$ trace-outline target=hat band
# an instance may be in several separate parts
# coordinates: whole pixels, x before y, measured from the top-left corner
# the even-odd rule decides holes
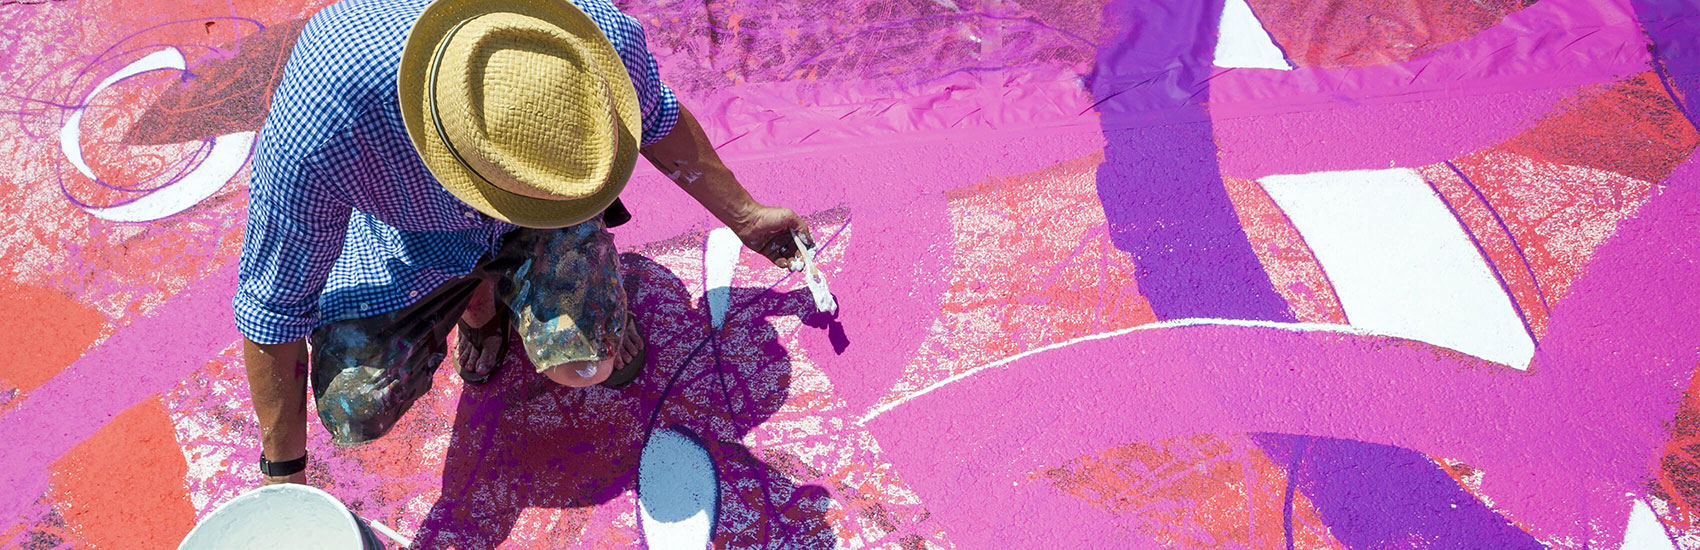
[[[451,154],[466,170],[494,188],[501,189],[501,187],[485,176],[464,159],[444,128],[438,107],[437,94],[437,84],[442,60],[452,39],[458,31],[474,19],[469,18],[463,20],[450,29],[442,38],[429,66],[427,88],[430,115],[438,136]]]

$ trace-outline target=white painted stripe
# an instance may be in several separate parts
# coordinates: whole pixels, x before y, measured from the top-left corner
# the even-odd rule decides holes
[[[142,57],[109,76],[94,87],[82,103],[86,105],[92,103],[94,98],[110,86],[120,81],[140,74],[157,70],[186,70],[186,60],[178,49],[171,46]],[[78,171],[90,179],[98,179],[83,157],[80,145],[80,124],[85,108],[77,108],[69,113],[60,131],[60,141],[61,151]]]
[[[723,325],[728,312],[731,281],[737,262],[742,243],[732,230],[723,227],[712,230],[708,235],[705,245],[704,263],[706,284],[706,299],[711,316],[711,327],[718,328]]]
[[[1535,347],[1512,301],[1459,221],[1415,170],[1393,169],[1270,176],[1258,180],[1295,226],[1323,268],[1353,326],[1374,332],[1427,342],[1526,370]]]
[[[718,501],[718,479],[710,454],[700,444],[673,429],[659,429],[651,434],[642,451],[639,468],[638,503],[642,533],[649,549],[700,549],[709,547]]]
[[[1228,326],[1270,328],[1294,332],[1319,332],[1368,336],[1399,337],[1355,326],[1332,324],[1308,323],[1293,323],[1236,319],[1188,318],[1148,324],[1076,338],[1030,350],[986,364],[971,368],[888,403],[871,408],[867,414],[857,420],[858,424],[865,424],[880,415],[926,394],[983,371],[998,368],[1032,356],[1086,342],[1105,339],[1142,331],[1195,326]]]
[[[255,132],[240,132],[219,136],[213,139],[212,150],[195,168],[182,176],[177,182],[167,185],[132,202],[108,208],[85,208],[89,214],[102,219],[123,222],[146,222],[165,218],[187,210],[213,195],[238,173],[247,162],[255,137]]]
[[[1288,70],[1293,68],[1245,0],[1226,0],[1220,23],[1213,64],[1219,67],[1232,68],[1258,68]]]
[[[1620,550],[1677,550],[1662,524],[1644,499],[1635,498]]]
[[[84,208],[88,213],[102,219],[123,222],[141,222],[157,220],[182,212],[208,198],[239,172],[246,163],[255,138],[255,132],[237,132],[216,137],[206,158],[178,180],[129,203],[106,208]],[[93,98],[115,83],[132,76],[157,70],[185,70],[186,62],[179,49],[168,47],[138,59],[100,82],[84,100],[84,104],[92,103]],[[85,161],[80,143],[80,125],[85,109],[80,107],[70,112],[59,132],[60,150],[77,170],[90,180],[99,179]]]

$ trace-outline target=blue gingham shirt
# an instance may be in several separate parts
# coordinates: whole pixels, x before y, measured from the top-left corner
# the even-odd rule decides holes
[[[446,281],[470,272],[515,226],[489,218],[462,203],[436,183],[411,144],[400,113],[396,87],[400,57],[408,31],[430,0],[346,0],[322,9],[307,24],[291,54],[259,138],[253,165],[249,209],[234,306],[237,328],[247,339],[264,344],[297,341],[325,323],[380,314],[408,307]],[[672,91],[660,81],[656,62],[647,49],[641,25],[606,0],[572,0],[590,16],[619,52],[636,88],[642,111],[644,146],[663,138],[677,122],[679,107]]]

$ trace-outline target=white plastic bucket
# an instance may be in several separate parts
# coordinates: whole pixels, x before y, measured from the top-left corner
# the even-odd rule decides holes
[[[300,484],[282,484],[263,487],[245,493],[218,507],[193,529],[180,545],[178,550],[354,550],[383,548],[360,519],[335,498],[319,489]]]

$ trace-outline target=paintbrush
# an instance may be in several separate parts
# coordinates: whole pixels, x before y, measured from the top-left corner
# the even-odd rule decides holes
[[[806,283],[812,294],[817,310],[821,312],[836,315],[838,309],[836,301],[828,288],[826,280],[815,262],[812,245],[796,231],[792,231],[792,237],[797,247],[802,253],[802,264],[791,263],[792,271],[801,271],[804,275]]]

